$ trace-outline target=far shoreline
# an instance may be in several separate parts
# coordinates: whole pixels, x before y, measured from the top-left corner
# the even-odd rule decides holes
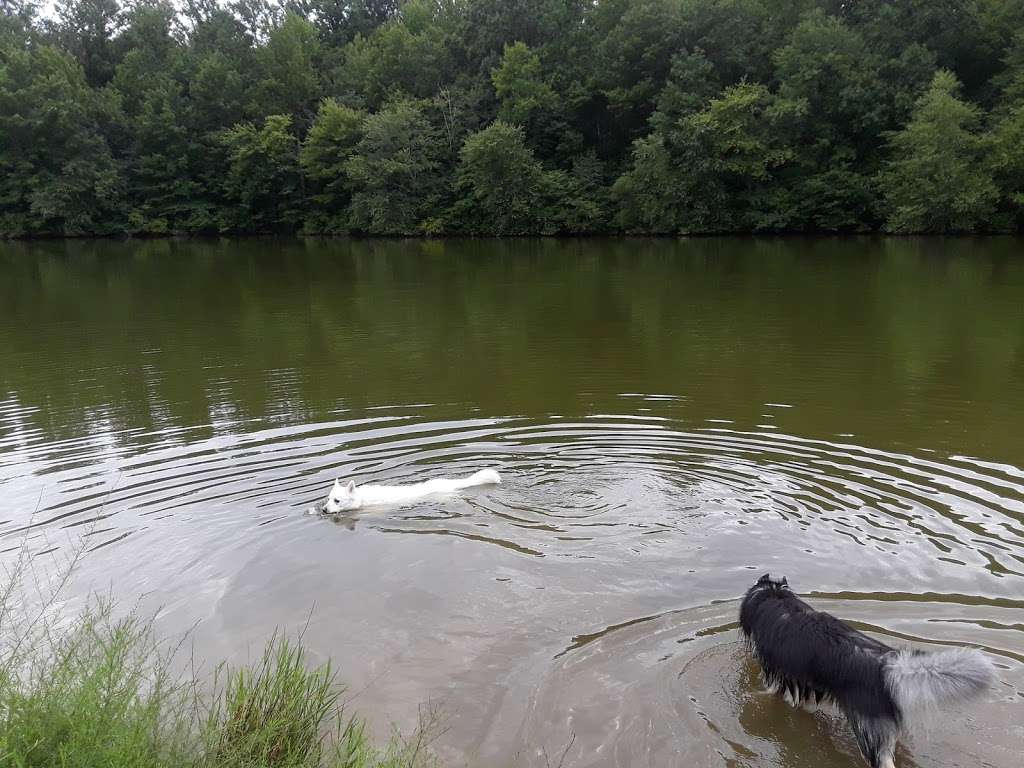
[[[569,241],[633,241],[652,240],[657,241],[764,240],[901,240],[1024,240],[1024,233],[1002,232],[895,233],[875,230],[859,232],[810,232],[788,231],[756,232],[750,231],[677,234],[653,233],[589,233],[501,235],[479,235],[462,233],[393,235],[385,234],[316,234],[277,232],[159,234],[123,234],[36,235],[0,238],[0,245],[66,242],[198,242],[255,240],[260,241],[285,240],[289,241],[386,242],[430,241],[447,242],[478,241],[482,242]]]

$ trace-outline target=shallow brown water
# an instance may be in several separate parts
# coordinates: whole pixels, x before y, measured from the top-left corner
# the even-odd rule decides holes
[[[1024,247],[1020,240],[722,240],[689,241],[344,242],[240,241],[0,245],[0,521],[3,549],[67,552],[83,534],[88,547],[72,591],[100,588],[160,613],[160,629],[172,637],[191,628],[199,656],[245,660],[278,627],[299,632],[319,660],[330,656],[380,733],[392,719],[409,726],[423,702],[441,703],[449,718],[438,748],[451,764],[521,766],[564,766],[858,766],[856,747],[841,721],[793,710],[760,691],[736,633],[736,598],[763,571],[785,576],[810,600],[894,644],[981,646],[999,666],[1000,683],[985,700],[961,707],[915,738],[900,755],[905,766],[1017,766],[1024,747]],[[463,474],[491,465],[503,472],[504,485],[334,521],[304,514],[338,476],[392,483]]]

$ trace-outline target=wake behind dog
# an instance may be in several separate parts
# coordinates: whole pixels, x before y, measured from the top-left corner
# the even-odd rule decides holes
[[[320,511],[324,514],[334,514],[361,509],[370,506],[381,506],[415,502],[431,496],[451,493],[468,488],[502,483],[498,472],[492,469],[484,469],[464,478],[436,478],[421,483],[393,486],[370,484],[357,486],[353,480],[345,483],[339,478],[335,481],[327,500]]]

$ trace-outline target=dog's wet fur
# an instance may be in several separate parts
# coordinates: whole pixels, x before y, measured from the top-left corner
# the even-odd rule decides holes
[[[949,701],[972,698],[985,692],[995,679],[991,662],[977,650],[958,648],[932,653],[909,650],[898,650],[868,636],[827,613],[816,610],[791,591],[785,578],[774,580],[766,573],[747,592],[740,607],[740,627],[760,665],[767,690],[784,696],[791,705],[812,708],[831,703],[848,718],[863,756],[872,768],[894,768],[894,754],[898,736],[915,710],[928,709]]]
[[[451,493],[464,489],[485,485],[496,485],[502,483],[500,474],[494,469],[480,470],[465,478],[437,478],[414,484],[390,486],[373,484],[357,486],[354,481],[345,482],[339,478],[334,483],[326,501],[315,510],[318,514],[334,515],[358,510],[368,506],[390,505],[415,502],[431,496]]]

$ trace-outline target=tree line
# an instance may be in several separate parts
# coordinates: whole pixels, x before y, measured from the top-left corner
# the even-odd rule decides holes
[[[279,0],[131,0],[61,0],[44,15],[31,0],[0,0],[0,237],[286,232],[371,235],[690,234],[733,232],[1020,232],[1024,226],[1024,0]]]

